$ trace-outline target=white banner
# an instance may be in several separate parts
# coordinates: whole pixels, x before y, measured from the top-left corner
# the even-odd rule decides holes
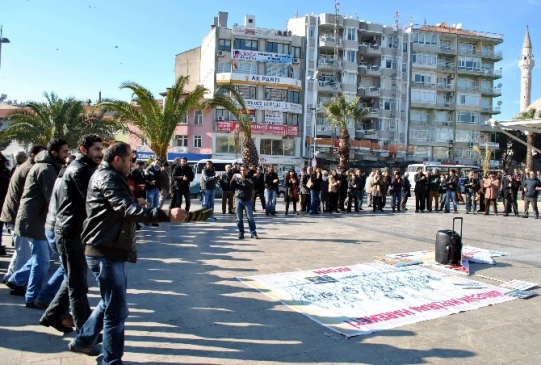
[[[265,110],[265,123],[270,124],[277,124],[282,125],[283,123],[283,112],[271,110]]]
[[[348,337],[360,335],[445,316],[504,302],[515,299],[506,295],[507,289],[443,273],[417,266],[398,268],[383,264],[375,263],[275,274],[254,276],[238,279],[276,299],[327,327]]]
[[[216,73],[216,80],[217,84],[230,83],[237,84],[256,85],[260,85],[268,87],[274,87],[289,88],[297,90],[301,90],[301,80],[292,78],[260,75],[249,74],[233,73]]]
[[[274,53],[268,52],[263,52],[247,50],[243,50],[233,49],[232,52],[232,59],[253,61],[262,62],[267,62],[285,64],[292,64],[292,55]]]
[[[261,110],[270,110],[300,114],[302,113],[302,105],[293,103],[263,100],[246,99],[245,101],[248,109]]]

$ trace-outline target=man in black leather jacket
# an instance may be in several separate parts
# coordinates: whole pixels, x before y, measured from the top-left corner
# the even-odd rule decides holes
[[[253,177],[250,177],[248,168],[243,166],[244,167],[240,167],[240,177],[236,174],[231,180],[231,186],[234,190],[235,204],[237,220],[237,227],[239,231],[238,239],[243,239],[245,233],[243,219],[244,212],[245,210],[250,230],[251,238],[258,238],[256,230],[256,226],[253,215],[253,211],[252,192],[254,188],[254,184]]]
[[[103,147],[101,138],[95,135],[85,135],[79,142],[79,150],[80,154],[67,168],[59,183],[59,188],[55,190],[55,196],[57,207],[55,224],[54,228],[56,243],[67,278],[63,283],[53,300],[41,318],[40,323],[45,326],[52,326],[62,332],[66,332],[66,328],[61,325],[62,318],[70,307],[76,328],[80,330],[90,315],[91,311],[87,296],[88,291],[87,276],[87,268],[81,234],[84,220],[86,216],[85,203],[88,185],[90,178],[103,158]]]
[[[187,157],[182,157],[179,162],[179,164],[174,166],[172,170],[172,185],[174,196],[174,206],[172,206],[181,208],[183,197],[185,201],[185,210],[188,212],[190,209],[190,198],[189,194],[190,184],[194,179],[194,173],[192,168],[188,164]]]
[[[86,201],[86,210],[88,215],[83,224],[82,238],[89,267],[95,276],[100,289],[101,300],[77,336],[69,345],[71,351],[96,356],[101,352],[95,344],[99,338],[99,333],[103,328],[103,363],[121,365],[124,345],[124,324],[128,314],[126,287],[127,279],[126,262],[136,262],[135,238],[136,234],[136,222],[147,223],[155,223],[167,221],[181,222],[186,220],[186,212],[176,207],[167,212],[158,208],[145,208],[146,203],[144,199],[135,200],[132,196],[126,178],[130,170],[131,158],[131,147],[123,142],[115,142],[105,150],[103,163],[90,179]]]

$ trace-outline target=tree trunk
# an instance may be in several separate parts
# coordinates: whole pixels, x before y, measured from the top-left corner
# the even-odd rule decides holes
[[[533,151],[532,147],[534,143],[535,135],[531,132],[527,132],[527,148],[526,163],[526,167],[532,172],[534,168],[533,163],[533,157],[532,153]]]
[[[338,168],[341,169],[347,169],[349,160],[350,148],[350,137],[349,132],[347,128],[347,124],[343,122],[341,132],[339,137],[338,158],[339,156],[338,163],[339,161]]]

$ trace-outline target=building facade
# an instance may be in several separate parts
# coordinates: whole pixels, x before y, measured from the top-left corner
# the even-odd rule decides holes
[[[351,138],[351,160],[364,161],[402,161],[406,160],[407,142],[408,91],[409,61],[408,35],[396,27],[378,24],[334,14],[320,14],[294,18],[288,20],[288,29],[306,38],[306,57],[303,62],[306,73],[306,84],[304,98],[304,123],[303,134],[305,145],[303,156],[309,158],[316,154],[317,158],[336,160],[334,149],[337,144],[338,127],[334,127],[326,116],[324,106],[334,95],[343,94],[351,100],[359,96],[362,105],[371,111],[360,123],[348,121],[348,127]]]
[[[300,129],[303,123],[302,88],[302,77],[303,37],[297,36],[286,30],[267,29],[256,27],[256,16],[246,15],[244,25],[234,25],[228,28],[228,14],[221,11],[215,19],[210,31],[204,38],[199,50],[190,50],[176,56],[176,77],[183,75],[190,76],[191,84],[201,84],[210,91],[209,97],[222,85],[233,85],[244,96],[252,122],[252,136],[259,152],[261,162],[281,165],[285,168],[302,165]],[[222,159],[236,159],[234,132],[238,124],[234,116],[224,109],[217,108],[212,113],[212,157]],[[199,59],[195,56],[199,52]],[[192,82],[197,78],[197,83]]]
[[[495,64],[502,59],[502,53],[495,48],[503,42],[503,35],[463,30],[460,24],[449,26],[443,23],[432,26],[420,26],[412,25],[407,31],[411,37],[411,98],[408,142],[410,146],[411,159],[417,161],[435,161],[464,164],[478,164],[480,159],[474,148],[476,146],[494,149],[499,148],[490,127],[485,125],[485,121],[500,113],[500,103],[493,100],[501,95],[501,84],[497,82],[502,76],[502,70]]]

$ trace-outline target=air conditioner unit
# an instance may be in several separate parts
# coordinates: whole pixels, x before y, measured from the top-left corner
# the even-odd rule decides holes
[[[224,119],[224,117],[222,116],[220,116],[216,119],[219,121],[223,121]]]
[[[293,58],[293,64],[300,64],[300,58]]]
[[[217,56],[220,57],[224,57],[225,55],[225,51],[219,50],[217,52]]]

